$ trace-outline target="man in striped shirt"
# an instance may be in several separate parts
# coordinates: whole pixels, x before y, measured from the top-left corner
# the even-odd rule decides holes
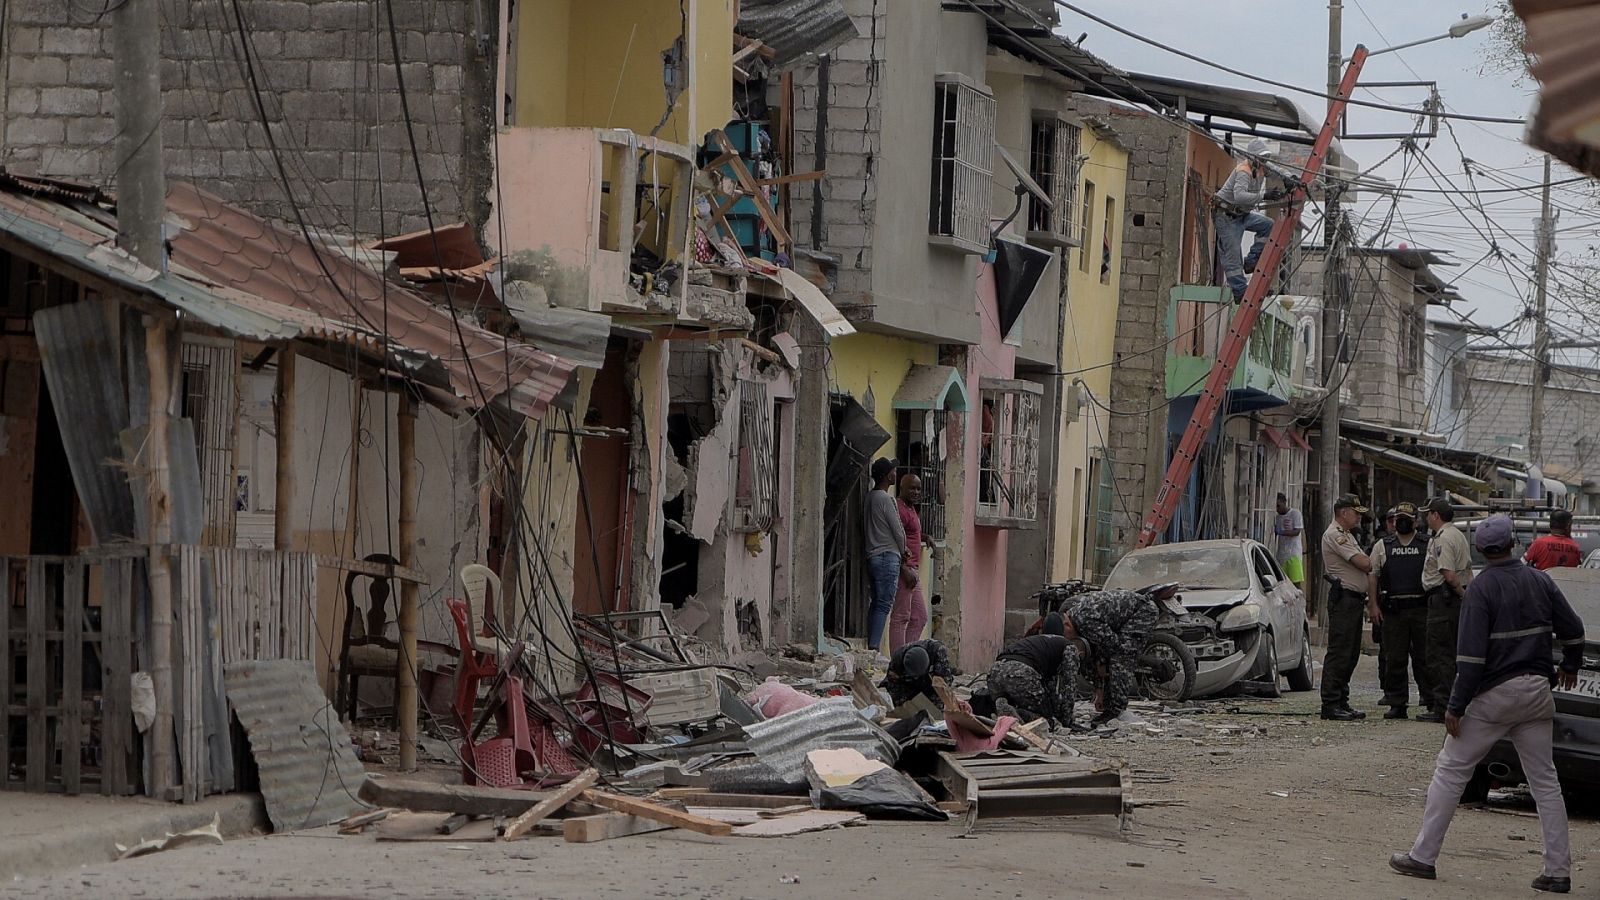
[[[1584,625],[1550,576],[1511,557],[1514,537],[1511,519],[1498,514],[1481,523],[1473,539],[1488,564],[1468,588],[1460,612],[1456,673],[1445,716],[1447,734],[1427,796],[1423,825],[1411,851],[1392,855],[1389,865],[1403,875],[1436,879],[1435,863],[1456,806],[1475,769],[1497,741],[1508,736],[1513,741],[1538,809],[1543,835],[1543,873],[1531,883],[1535,891],[1570,892],[1571,858],[1566,808],[1552,757],[1554,703],[1551,686],[1573,687],[1582,664]],[[1551,665],[1552,632],[1563,653],[1559,671]]]

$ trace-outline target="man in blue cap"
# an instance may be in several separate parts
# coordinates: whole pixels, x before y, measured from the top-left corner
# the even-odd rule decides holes
[[[1437,878],[1435,863],[1461,794],[1476,768],[1499,739],[1511,738],[1537,806],[1542,828],[1543,872],[1531,883],[1534,890],[1569,893],[1571,858],[1566,808],[1552,757],[1554,703],[1551,685],[1573,688],[1583,658],[1584,625],[1550,576],[1511,556],[1515,541],[1511,519],[1502,514],[1489,517],[1478,528],[1473,540],[1488,564],[1468,587],[1461,607],[1455,676],[1444,717],[1447,734],[1427,796],[1422,828],[1410,852],[1393,854],[1389,863],[1399,874],[1428,879]],[[1551,664],[1552,635],[1563,651],[1559,671]]]

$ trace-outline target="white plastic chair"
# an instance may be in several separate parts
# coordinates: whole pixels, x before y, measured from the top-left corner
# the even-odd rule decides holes
[[[484,635],[485,611],[492,595],[494,602],[500,602],[502,595],[501,579],[488,567],[481,564],[471,564],[464,567],[459,576],[466,596],[471,625],[471,635],[474,648],[480,652],[493,655],[497,659],[503,658],[509,651],[510,647],[498,638]]]

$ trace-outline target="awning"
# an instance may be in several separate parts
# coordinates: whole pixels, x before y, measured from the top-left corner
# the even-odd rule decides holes
[[[945,409],[964,411],[969,408],[969,399],[959,371],[951,366],[913,364],[893,399],[891,408],[928,410]]]
[[[1290,428],[1285,431],[1290,440],[1300,449],[1308,452],[1312,449],[1301,430],[1297,428]]]
[[[1471,475],[1392,449],[1355,440],[1346,439],[1350,445],[1374,457],[1373,464],[1415,479],[1425,481],[1430,477],[1448,486],[1457,486],[1480,491],[1489,489],[1488,483]]]
[[[564,391],[574,363],[524,343],[505,339],[438,305],[331,246],[310,244],[305,238],[181,182],[170,182],[166,199],[169,221],[179,227],[172,237],[169,271],[156,273],[116,247],[114,203],[108,194],[82,192],[79,186],[0,174],[0,245],[54,261],[64,272],[136,296],[146,296],[220,332],[244,339],[277,344],[293,341],[347,348],[394,364],[454,411],[485,408],[499,400],[521,415],[537,417]]]
[[[1272,444],[1281,449],[1290,449],[1293,445],[1282,429],[1272,426],[1263,426],[1262,431],[1262,435]]]
[[[1600,74],[1593,63],[1600,51],[1600,0],[1566,0],[1558,3],[1514,0],[1512,6],[1526,24],[1525,48],[1533,61],[1529,71],[1541,82],[1538,109],[1530,124],[1528,143],[1545,150],[1578,171],[1600,177]]]
[[[810,58],[828,53],[858,35],[855,25],[839,0],[743,0],[737,6],[739,17],[734,29],[738,34],[758,40],[775,51],[772,65],[780,71],[794,67]]]

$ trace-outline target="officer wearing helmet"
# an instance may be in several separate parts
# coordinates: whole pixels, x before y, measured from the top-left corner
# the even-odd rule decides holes
[[[931,683],[934,676],[948,680],[955,674],[946,647],[934,638],[906,643],[893,653],[889,662],[887,675],[881,685],[888,693],[892,703],[897,707],[910,700],[920,693],[939,705],[939,698]]]
[[[1273,219],[1253,211],[1266,194],[1266,161],[1272,158],[1273,152],[1264,140],[1257,138],[1248,143],[1244,156],[1216,194],[1213,221],[1219,251],[1228,285],[1232,290],[1236,300],[1242,300],[1247,286],[1247,274],[1253,272],[1273,226]],[[1246,233],[1255,235],[1252,247],[1241,259],[1241,242]]]

